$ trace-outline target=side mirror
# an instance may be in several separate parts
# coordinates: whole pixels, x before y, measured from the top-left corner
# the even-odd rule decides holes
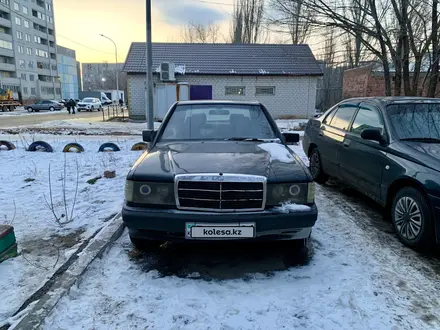
[[[144,130],[142,133],[143,137],[143,141],[146,142],[153,142],[153,139],[154,141],[156,135],[156,131],[152,130]]]
[[[382,130],[378,128],[366,128],[368,129],[364,129],[361,133],[361,138],[368,140],[376,141],[380,143],[384,143],[385,141],[384,136],[383,138]]]
[[[300,140],[300,135],[297,133],[283,133],[283,135],[287,144],[289,144],[298,143]]]

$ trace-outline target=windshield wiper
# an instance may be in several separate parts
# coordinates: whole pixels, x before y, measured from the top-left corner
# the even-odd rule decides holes
[[[261,142],[265,142],[265,140],[256,138],[242,137],[234,137],[225,139],[227,141],[252,141]]]
[[[419,137],[415,137],[413,138],[404,138],[399,140],[404,141],[412,141],[419,142],[436,143],[440,143],[440,138],[429,138]]]

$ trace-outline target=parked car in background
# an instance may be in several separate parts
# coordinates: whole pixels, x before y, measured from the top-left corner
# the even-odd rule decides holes
[[[419,247],[435,242],[440,243],[440,99],[400,97],[362,98],[345,100],[332,108],[319,118],[310,120],[305,131],[303,147],[310,159],[310,170],[315,181],[323,183],[332,176],[353,187],[381,204],[388,210],[398,237],[405,244],[411,247]]]
[[[299,135],[292,133],[281,134],[275,123],[264,106],[258,103],[209,101],[188,101],[177,103],[170,109],[158,131],[143,131],[143,139],[150,143],[149,150],[142,155],[128,174],[125,191],[126,199],[122,215],[132,241],[137,247],[158,246],[166,241],[185,241],[240,240],[245,242],[287,240],[300,247],[300,256],[306,259],[311,232],[317,218],[317,209],[314,199],[314,184],[308,169],[301,160],[287,145],[299,141]],[[288,255],[299,256],[288,251]]]
[[[26,108],[28,112],[38,112],[44,110],[55,111],[59,111],[63,109],[64,105],[56,101],[52,100],[40,100],[33,104],[27,105],[24,107]]]
[[[92,111],[96,110],[101,111],[102,109],[102,105],[100,100],[96,98],[84,98],[83,100],[77,103],[77,111],[80,112],[81,110]]]

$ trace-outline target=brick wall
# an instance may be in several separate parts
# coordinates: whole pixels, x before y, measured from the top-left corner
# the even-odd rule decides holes
[[[364,97],[385,96],[385,80],[382,73],[378,72],[374,72],[372,66],[367,66],[344,71],[343,92],[343,99],[354,97]],[[429,76],[422,91],[422,85],[425,78],[425,74],[421,72],[419,80],[419,90],[417,95],[427,96],[428,82]],[[440,83],[437,86],[436,98],[440,96]],[[394,81],[391,81],[391,92],[394,96]],[[402,83],[401,95],[404,96],[403,83]]]
[[[262,103],[267,107],[274,118],[286,116],[294,116],[300,118],[308,118],[312,117],[315,111],[316,89],[317,77],[268,76],[214,76],[186,75],[177,77],[178,82],[186,82],[192,85],[213,85],[213,100],[220,100],[247,101],[258,101]],[[145,120],[146,107],[145,100],[145,75],[128,75],[128,97],[130,112],[130,118],[138,120]],[[246,87],[245,96],[231,95],[225,95],[225,86],[242,86]],[[275,86],[275,95],[255,96],[255,90],[256,86]],[[155,82],[159,78],[155,75]]]

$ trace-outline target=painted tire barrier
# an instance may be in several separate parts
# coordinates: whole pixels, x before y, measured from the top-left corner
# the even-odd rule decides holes
[[[7,150],[11,150],[16,149],[15,145],[12,143],[8,141],[0,141],[0,150],[2,146],[6,147]]]
[[[131,149],[131,151],[136,151],[147,150],[148,146],[148,143],[143,142],[139,142],[139,143],[134,144]]]
[[[64,153],[73,151],[79,153],[84,152],[84,148],[78,143],[70,143],[66,145],[63,150]]]
[[[120,149],[116,144],[112,143],[105,143],[101,145],[98,151],[99,152],[110,152],[108,151],[115,152],[120,151]],[[109,150],[110,149],[112,150]]]
[[[53,152],[53,148],[47,143],[43,141],[36,141],[31,144],[27,150],[28,151],[33,152],[38,151],[51,152],[49,153]]]

